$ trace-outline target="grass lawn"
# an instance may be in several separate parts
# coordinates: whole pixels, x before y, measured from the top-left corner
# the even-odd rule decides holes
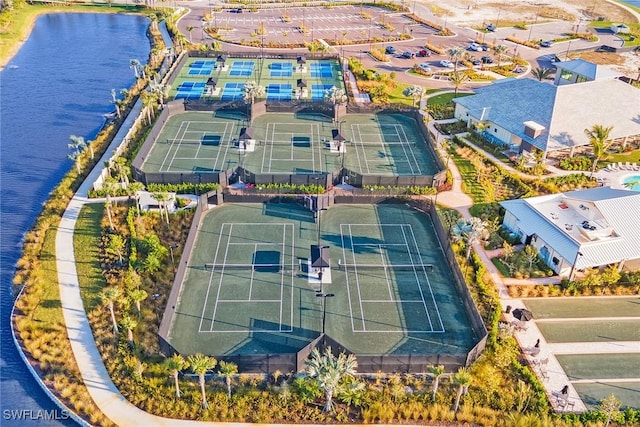
[[[389,102],[394,103],[399,103],[407,105],[412,107],[416,105],[415,104],[414,99],[403,94],[404,90],[412,85],[396,82],[395,84],[395,88],[392,89],[389,94]]]
[[[463,180],[463,191],[473,199],[475,203],[485,202],[484,193],[485,195],[483,188],[477,183],[477,172],[470,161],[458,155],[457,153],[453,152],[451,156],[460,172]]]
[[[632,34],[617,34],[624,42],[624,46],[636,46],[640,45],[640,23],[631,23],[627,22],[626,24],[630,29]],[[592,21],[589,25],[594,28],[610,28],[612,23],[611,21]],[[640,13],[640,8],[634,7],[625,3],[625,7],[626,6],[633,9]]]
[[[450,103],[456,96],[455,96],[454,92],[448,92],[428,98],[428,105],[442,105]],[[462,97],[472,95],[473,93],[458,92],[457,97]]]
[[[37,279],[40,284],[39,288],[43,291],[40,296],[40,301],[35,308],[32,317],[33,321],[42,325],[64,325],[64,321],[61,308],[60,297],[56,259],[55,244],[56,236],[59,225],[58,223],[48,229],[43,244],[42,254],[39,258],[41,264],[37,270]]]
[[[606,167],[609,163],[626,162],[640,162],[640,149],[625,153],[608,154],[606,160],[599,161],[598,166],[599,168]]]
[[[101,221],[105,208],[103,204],[85,204],[80,213],[74,234],[74,249],[79,283],[82,297],[86,312],[89,313],[93,311],[95,307],[101,303],[99,295],[106,285],[99,261],[100,257],[99,249],[101,236]]]

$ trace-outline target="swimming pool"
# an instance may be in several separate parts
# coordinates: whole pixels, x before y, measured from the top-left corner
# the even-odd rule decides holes
[[[640,191],[640,174],[635,174],[637,175],[629,175],[622,178],[621,182],[624,187],[631,190],[636,191]]]

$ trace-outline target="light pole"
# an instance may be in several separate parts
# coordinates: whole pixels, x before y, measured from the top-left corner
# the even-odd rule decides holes
[[[578,251],[575,258],[568,278],[570,282],[571,281],[573,280],[577,262],[579,257],[583,256],[583,254],[579,251]]]
[[[567,50],[565,56],[565,61],[569,60],[569,56],[570,48],[572,40],[570,40],[568,44]]]
[[[323,348],[325,344],[326,320],[326,298],[330,298],[335,296],[336,295],[332,293],[328,293],[326,294],[321,292],[316,294],[316,297],[322,298],[322,328],[321,332],[323,337]]]

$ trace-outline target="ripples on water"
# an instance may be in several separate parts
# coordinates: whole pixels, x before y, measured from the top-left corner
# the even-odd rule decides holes
[[[71,13],[43,15],[38,19],[33,31],[21,49],[0,74],[0,242],[0,305],[1,309],[0,402],[2,410],[0,426],[48,426],[75,425],[70,421],[51,421],[35,420],[39,410],[52,410],[57,408],[40,389],[27,370],[14,347],[8,325],[13,301],[11,285],[15,264],[20,255],[22,236],[32,225],[49,193],[73,165],[67,157],[70,151],[67,146],[71,134],[82,136],[87,140],[93,139],[103,124],[103,115],[112,111],[110,90],[130,87],[135,78],[128,62],[135,57],[145,64],[150,50],[146,32],[148,20],[140,16]],[[8,410],[21,411],[27,420],[12,420]]]

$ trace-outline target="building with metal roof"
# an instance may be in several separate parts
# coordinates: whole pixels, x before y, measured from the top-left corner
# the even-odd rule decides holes
[[[455,99],[455,118],[466,121],[469,127],[483,128],[483,135],[491,142],[519,153],[541,150],[546,154],[563,151],[572,157],[577,147],[590,147],[590,142],[584,131],[598,125],[612,128],[610,135],[615,144],[627,144],[640,139],[640,90],[616,78],[620,75],[604,67],[582,61],[567,61],[558,66],[557,79],[563,84],[550,84],[531,79],[506,79],[476,90],[476,94]]]
[[[619,264],[621,269],[626,262],[640,260],[640,192],[616,189],[609,187],[600,187],[591,189],[506,201],[499,203],[507,210],[502,225],[520,238],[522,243],[535,245],[540,257],[557,275],[568,277],[572,277],[575,270]]]

